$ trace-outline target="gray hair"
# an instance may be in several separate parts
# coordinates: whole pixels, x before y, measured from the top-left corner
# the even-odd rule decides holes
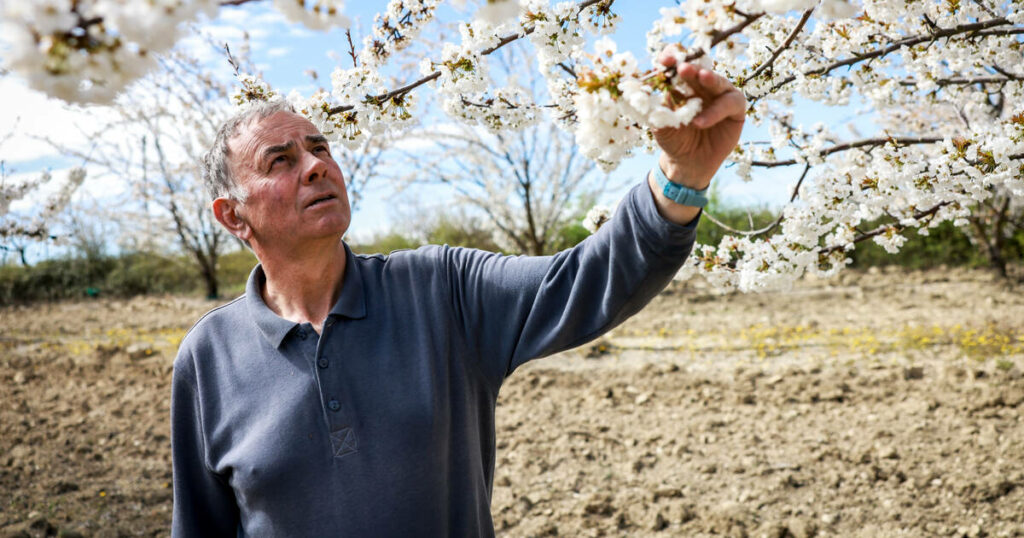
[[[212,200],[226,196],[243,202],[248,194],[242,189],[233,176],[229,162],[230,152],[228,145],[229,140],[236,135],[240,127],[254,121],[260,121],[278,112],[296,113],[294,107],[285,99],[274,99],[274,100],[254,102],[242,108],[222,123],[217,132],[211,149],[201,159],[202,178],[206,190]]]

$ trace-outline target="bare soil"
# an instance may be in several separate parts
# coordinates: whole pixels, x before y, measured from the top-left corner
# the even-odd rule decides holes
[[[594,345],[525,365],[506,382],[498,407],[498,457],[492,512],[500,536],[1024,536],[1024,288],[975,271],[845,273],[836,281],[806,281],[790,293],[718,295],[698,281],[675,284],[640,314]],[[171,474],[168,418],[171,363],[184,330],[215,303],[186,298],[150,297],[126,301],[101,300],[0,309],[0,536],[104,536],[167,535],[171,511]]]

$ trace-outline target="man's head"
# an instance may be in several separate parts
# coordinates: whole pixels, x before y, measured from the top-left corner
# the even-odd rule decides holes
[[[330,153],[328,142],[316,127],[284,101],[272,101],[252,105],[226,121],[219,129],[212,148],[203,158],[203,177],[206,188],[213,199],[213,210],[219,222],[234,235],[257,250],[302,247],[307,240],[338,240],[349,226],[350,210],[342,173]]]

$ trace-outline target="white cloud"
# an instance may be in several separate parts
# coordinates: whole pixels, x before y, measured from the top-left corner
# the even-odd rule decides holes
[[[65,146],[80,147],[87,144],[88,138],[80,129],[97,124],[97,120],[112,117],[113,113],[108,107],[70,107],[57,100],[29,88],[19,79],[13,76],[0,77],[0,102],[11,104],[0,109],[0,133],[15,133],[0,148],[0,156],[11,166],[17,167],[18,163],[25,163],[60,155],[43,138]]]
[[[279,57],[284,56],[290,53],[291,49],[288,47],[273,47],[268,49],[265,53],[268,57]]]

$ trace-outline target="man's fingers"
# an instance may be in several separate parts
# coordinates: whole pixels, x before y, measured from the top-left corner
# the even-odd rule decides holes
[[[698,77],[701,85],[709,91],[713,95],[721,95],[734,88],[730,81],[724,77],[712,71],[705,69],[700,69]]]
[[[729,80],[713,71],[701,68],[692,64],[686,63],[676,67],[677,74],[682,81],[687,83],[692,88],[702,97],[713,97],[721,95],[735,88]]]
[[[713,71],[688,62],[678,62],[677,57],[671,47],[667,47],[661,51],[658,61],[665,67],[675,67],[676,74],[679,80],[691,87],[698,96],[704,100],[705,106],[701,113],[693,119],[693,125],[699,128],[708,128],[717,124],[727,117],[739,121],[745,120],[746,100],[742,93],[738,91],[728,79]]]
[[[658,63],[659,63],[666,67],[671,67],[677,64],[676,57],[672,50],[671,46],[667,46],[662,49],[659,55],[658,59]]]
[[[732,90],[720,95],[708,104],[706,102],[704,109],[693,119],[693,125],[702,129],[712,127],[728,117],[741,122],[745,117],[746,101],[742,94],[736,90]]]

